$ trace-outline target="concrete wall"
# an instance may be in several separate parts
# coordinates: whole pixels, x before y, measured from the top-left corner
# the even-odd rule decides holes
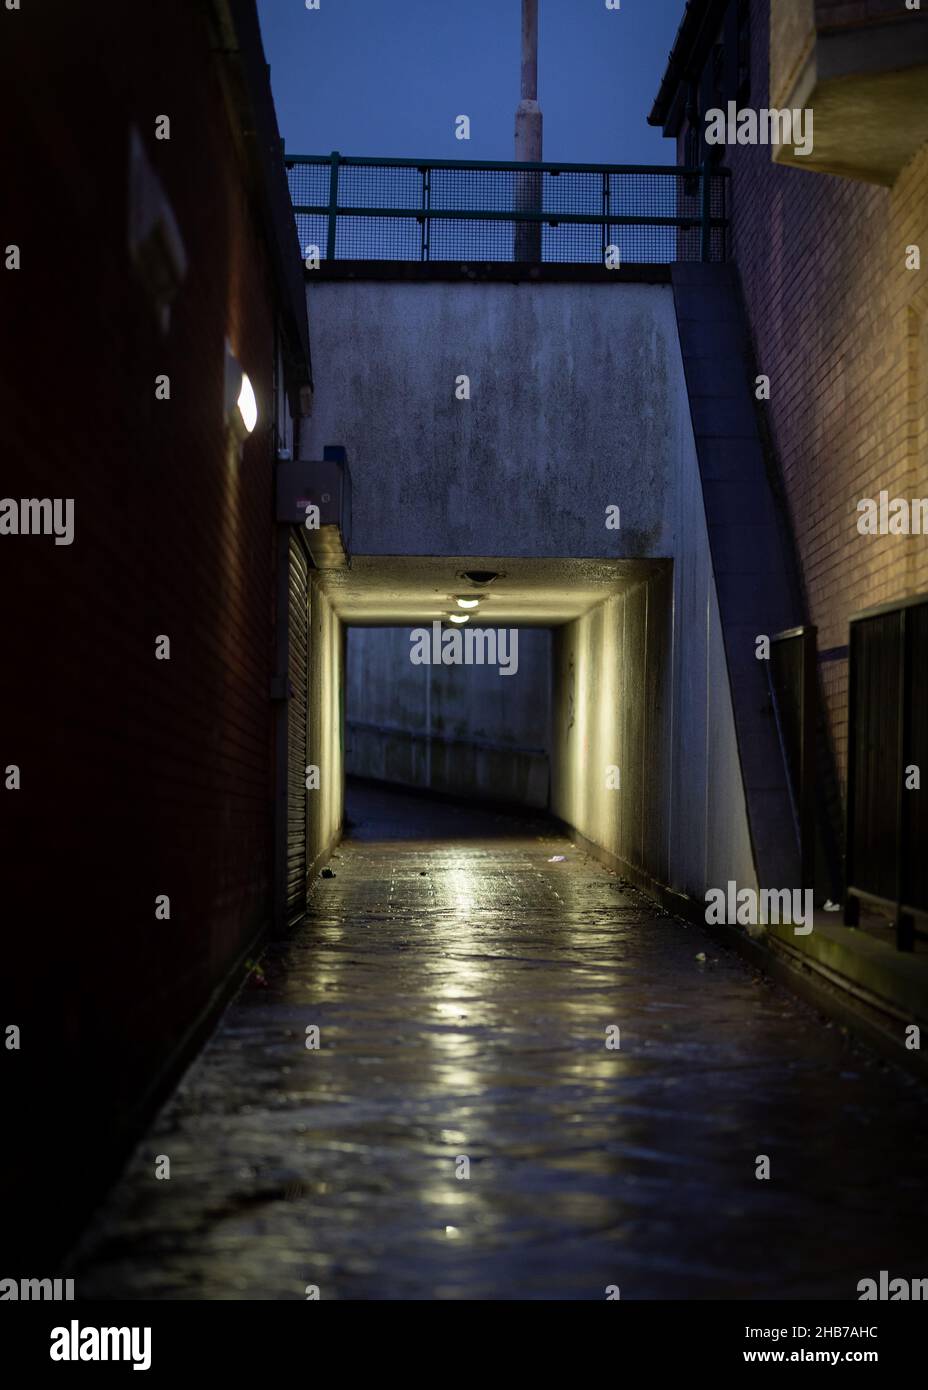
[[[552,809],[558,816],[616,856],[662,882],[668,882],[667,812],[664,805],[669,783],[663,757],[671,732],[671,702],[667,689],[670,575],[666,572],[601,605],[586,617],[554,632],[552,718]],[[607,776],[615,782],[618,768],[619,789],[607,785]]]
[[[356,554],[649,558],[674,563],[554,636],[552,782],[553,810],[603,849],[655,881],[702,900],[707,886],[756,883],[672,288],[659,283],[473,283],[356,281],[313,283],[307,291],[318,366],[309,452],[335,439],[348,447],[354,484],[353,549]],[[393,725],[385,734],[354,728],[350,765],[361,772],[459,791],[505,787],[511,800],[513,776],[431,741],[431,769],[423,733],[424,691],[413,686],[426,672],[392,656],[388,635],[353,636],[352,716],[361,723]],[[451,667],[440,675],[436,710],[465,744],[480,739],[480,697],[465,682],[490,679],[505,700],[507,678]],[[509,709],[500,725],[526,744],[518,712]],[[455,400],[455,380],[462,373],[471,377],[471,400]],[[605,507],[621,507],[621,529],[605,530]],[[619,766],[622,790],[606,791],[605,769]]]
[[[552,810],[597,845],[650,880],[702,902],[707,887],[723,886],[732,878],[742,887],[757,886],[699,474],[691,425],[681,422],[680,463],[669,505],[674,563],[554,634],[552,729]],[[619,768],[619,789],[607,787],[607,768]]]
[[[314,582],[311,589],[307,737],[307,762],[320,768],[320,787],[308,795],[306,864],[308,884],[319,871],[341,834],[343,826],[345,761],[344,753],[345,631],[327,598]]]
[[[543,807],[548,803],[549,763],[550,632],[540,629],[520,629],[518,641],[518,668],[512,676],[500,676],[496,668],[479,666],[417,666],[410,661],[409,628],[355,628],[348,631],[347,770],[351,774],[466,796]]]
[[[353,478],[353,550],[355,554],[616,557],[669,555],[668,494],[676,469],[680,414],[687,407],[672,383],[677,338],[671,289],[662,284],[389,283],[366,281],[312,283],[307,292],[313,333],[316,394],[307,450],[314,457],[333,439],[347,446]],[[621,506],[621,530],[605,531],[605,506]],[[463,373],[471,378],[471,400],[455,399],[455,381]]]
[[[806,65],[813,58],[816,33],[815,0],[777,0],[775,25],[771,37],[770,61],[772,71],[776,74],[772,105],[785,107],[790,105],[790,99]],[[755,74],[752,67],[752,105],[756,108],[762,104],[754,88]],[[752,24],[756,16],[752,12],[751,19]],[[769,9],[769,0],[764,2]]]

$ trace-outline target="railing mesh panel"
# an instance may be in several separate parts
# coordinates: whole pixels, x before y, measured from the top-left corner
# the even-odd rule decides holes
[[[439,167],[422,164],[381,165],[339,163],[334,259],[472,261],[539,260],[550,263],[603,264],[607,246],[618,246],[622,263],[666,263],[703,258],[702,175],[671,170],[599,170]],[[301,245],[318,247],[323,259],[328,251],[331,163],[326,157],[288,161],[288,177]],[[718,172],[710,174],[708,259],[723,260],[726,252],[726,177]],[[596,222],[569,222],[570,217],[596,218]],[[447,216],[459,211],[470,216]],[[635,219],[625,224],[612,219]]]

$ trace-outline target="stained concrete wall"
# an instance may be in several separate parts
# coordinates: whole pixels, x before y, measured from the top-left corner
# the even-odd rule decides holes
[[[317,353],[316,404],[307,447],[313,456],[334,439],[348,448],[354,487],[352,550],[365,555],[452,555],[627,558],[672,561],[672,566],[554,635],[552,809],[601,849],[653,881],[702,901],[707,886],[756,883],[672,288],[660,283],[525,283],[356,281],[311,283],[307,294]],[[419,785],[436,785],[414,723],[392,742],[368,738],[352,753],[353,767],[395,771]],[[464,790],[475,775],[464,759],[448,758],[440,772],[453,789]],[[605,507],[621,507],[621,529],[605,530]],[[605,768],[620,767],[621,791],[606,790]],[[455,400],[459,376],[470,377],[471,400]],[[387,682],[383,717],[391,717],[397,687]]]
[[[548,804],[551,634],[543,629],[519,629],[518,667],[514,675],[500,676],[496,667],[415,665],[411,662],[409,628],[356,628],[348,630],[346,763],[348,773],[426,789],[541,808]]]
[[[317,584],[313,583],[310,598],[310,626],[307,737],[307,762],[319,766],[320,786],[308,795],[306,864],[308,882],[317,873],[341,835],[344,811],[344,726],[345,630],[330,603]]]
[[[670,492],[679,462],[680,422],[687,405],[675,379],[677,333],[671,288],[661,284],[387,283],[365,280],[311,284],[307,293],[314,345],[315,403],[307,443],[309,456],[322,457],[322,446],[336,440],[347,447],[353,482],[353,550],[355,554],[616,557],[665,556],[671,554]],[[606,532],[604,508],[613,502],[621,507],[621,530]],[[470,376],[471,400],[455,399],[455,383],[460,375]]]
[[[707,887],[723,886],[732,878],[743,888],[757,885],[702,495],[691,426],[681,423],[680,462],[671,502],[673,564],[556,633],[554,646],[552,728],[552,806],[553,812],[641,877],[702,902]],[[619,768],[619,789],[607,787],[608,767]]]
[[[553,652],[552,749],[553,756],[552,811],[595,843],[660,882],[669,883],[667,750],[672,736],[672,700],[669,688],[671,575],[670,568],[599,606],[587,617],[555,631]]]

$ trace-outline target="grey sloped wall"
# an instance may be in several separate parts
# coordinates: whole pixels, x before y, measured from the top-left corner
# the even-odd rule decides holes
[[[654,882],[702,903],[706,889],[734,880],[741,886],[758,886],[743,781],[695,438],[688,410],[679,417],[674,479],[667,495],[670,564],[554,635],[552,741],[552,810],[589,840]],[[682,359],[678,347],[674,371],[676,395],[686,401]],[[619,766],[620,789],[606,788],[606,768]]]

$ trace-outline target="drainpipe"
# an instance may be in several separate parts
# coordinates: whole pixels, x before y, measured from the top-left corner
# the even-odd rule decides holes
[[[521,98],[515,117],[515,159],[518,163],[542,161],[542,114],[537,97],[538,0],[522,0],[521,56]],[[516,222],[513,254],[516,261],[541,261],[541,224],[536,222]],[[542,174],[535,172],[525,172],[516,174],[516,210],[540,212],[542,203]]]

